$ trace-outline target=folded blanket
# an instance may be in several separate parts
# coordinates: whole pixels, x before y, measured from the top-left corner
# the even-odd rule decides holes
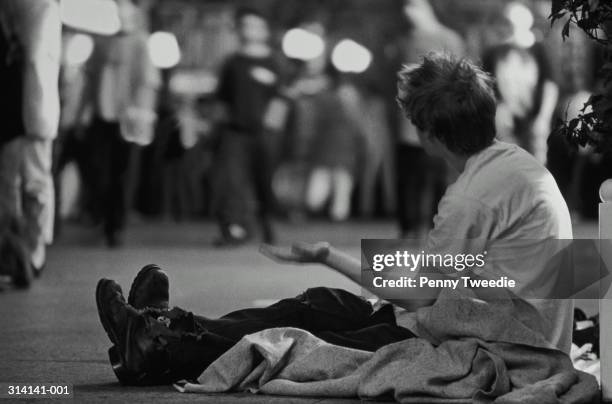
[[[598,393],[598,385],[593,377],[574,370],[570,358],[543,338],[536,309],[521,300],[509,299],[485,302],[456,291],[445,290],[433,306],[419,310],[417,317],[420,338],[413,338],[386,346],[373,353],[331,345],[303,330],[288,328],[271,329],[246,336],[204,371],[196,384],[176,386],[181,392],[216,393],[235,391],[248,391],[279,395],[333,397],[359,397],[365,399],[394,399],[401,403],[421,402],[435,398],[450,400],[469,399],[479,403],[589,403]]]

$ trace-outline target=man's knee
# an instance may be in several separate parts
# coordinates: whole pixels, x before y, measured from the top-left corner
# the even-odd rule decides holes
[[[314,309],[335,315],[344,317],[349,316],[356,319],[360,317],[368,317],[373,311],[372,305],[363,298],[343,289],[338,289],[323,287],[315,287],[307,290],[301,295],[302,301]]]

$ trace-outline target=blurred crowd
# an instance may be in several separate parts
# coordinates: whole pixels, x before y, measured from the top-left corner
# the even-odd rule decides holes
[[[261,9],[227,6],[236,46],[207,74],[181,68],[182,42],[167,32],[152,34],[152,1],[115,0],[119,27],[113,34],[84,35],[78,27],[64,28],[60,78],[61,118],[54,146],[52,174],[56,185],[56,234],[65,219],[100,227],[108,246],[121,246],[130,215],[181,221],[205,217],[214,219],[220,229],[216,245],[239,245],[258,235],[270,244],[276,240],[273,222],[280,218],[298,222],[313,217],[342,221],[354,217],[395,217],[400,237],[420,238],[431,226],[438,202],[454,175],[437,159],[424,153],[411,122],[401,115],[394,102],[395,73],[403,65],[417,63],[426,52],[445,52],[479,61],[496,80],[498,100],[497,129],[499,139],[521,145],[551,169],[572,209],[586,218],[596,218],[597,190],[602,180],[612,176],[612,158],[586,149],[576,150],[553,132],[557,121],[576,116],[594,87],[599,55],[576,31],[562,46],[560,33],[545,20],[550,13],[550,0],[502,1],[503,6],[483,20],[466,23],[460,30],[439,16],[441,1],[403,0],[396,3],[405,25],[385,43],[384,49],[370,49],[352,40],[340,40],[329,22],[310,14],[290,28],[276,26]],[[203,37],[200,59],[213,54]],[[0,175],[9,175],[3,162]]]

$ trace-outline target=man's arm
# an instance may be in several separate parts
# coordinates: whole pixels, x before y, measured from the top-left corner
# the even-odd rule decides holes
[[[326,242],[320,242],[312,244],[301,242],[293,245],[290,250],[285,248],[268,245],[262,245],[260,249],[261,253],[278,262],[284,263],[301,264],[322,264],[341,274],[372,293],[377,297],[382,298],[377,294],[381,292],[369,284],[363,284],[361,278],[361,261],[331,246]],[[437,295],[433,290],[429,290],[421,296],[417,290],[410,299],[402,300],[393,300],[394,304],[410,311],[414,311],[419,308],[433,304],[436,300],[432,296]]]
[[[58,2],[54,0],[20,0],[15,2],[17,14],[16,32],[22,44],[24,53],[24,82],[23,113],[26,135],[49,139],[55,137],[58,129],[60,112],[59,97],[59,76],[61,52],[61,22]]]
[[[290,249],[265,244],[260,247],[260,252],[270,258],[278,262],[284,263],[301,264],[321,264],[325,265],[348,278],[358,284],[361,284],[361,262],[355,258],[333,247],[328,242],[320,242],[312,244],[303,242],[299,242],[294,244]]]
[[[495,215],[489,208],[478,201],[464,196],[444,197],[439,206],[434,229],[429,233],[425,250],[429,253],[456,254],[482,253],[486,247],[487,241],[495,222]],[[326,242],[311,244],[302,242],[294,244],[291,249],[266,245],[262,245],[260,252],[276,261],[285,263],[322,264],[327,266],[368,290],[378,297],[381,292],[369,284],[363,284],[361,278],[361,261],[332,247]],[[432,305],[435,301],[441,289],[433,288],[422,289],[416,287],[402,300],[393,299],[394,304],[412,312],[419,308]],[[437,270],[427,272],[427,277],[431,279],[441,279],[449,276]],[[385,274],[386,280],[405,275],[398,271]],[[421,272],[420,267],[414,274]]]

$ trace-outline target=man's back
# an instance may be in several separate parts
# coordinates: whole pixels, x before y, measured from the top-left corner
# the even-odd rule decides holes
[[[517,281],[516,294],[542,298],[538,300],[528,299],[539,311],[548,323],[548,339],[562,350],[569,352],[571,341],[573,302],[569,300],[552,300],[554,289],[560,273],[560,267],[551,265],[551,259],[564,244],[554,240],[572,238],[572,227],[568,208],[551,174],[530,155],[519,147],[501,142],[496,142],[491,146],[467,160],[465,168],[455,183],[449,187],[439,206],[434,228],[428,241],[428,250],[453,251],[460,253],[488,251],[483,276],[495,278],[506,276]]]
[[[551,238],[572,239],[571,220],[567,206],[552,175],[526,151],[517,146],[501,142],[495,142],[492,146],[469,159],[463,172],[454,184],[449,187],[446,195],[476,199],[495,214],[496,221],[490,224],[488,239],[538,239]]]

